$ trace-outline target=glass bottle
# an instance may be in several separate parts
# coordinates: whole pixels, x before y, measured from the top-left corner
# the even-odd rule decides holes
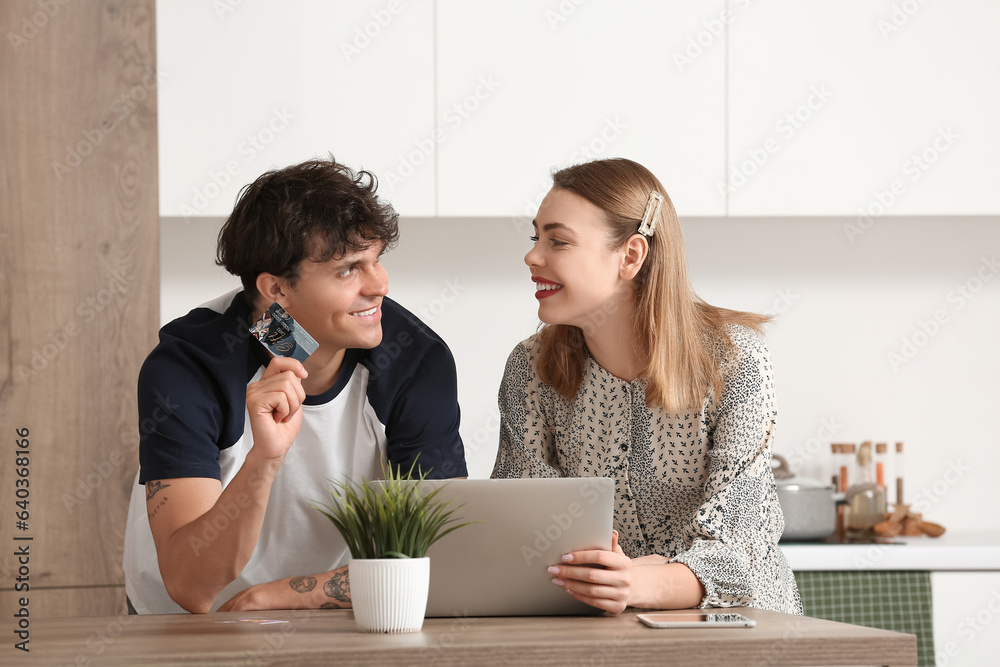
[[[835,492],[841,491],[840,486],[840,477],[839,473],[840,459],[839,453],[841,445],[837,443],[831,443],[831,458],[833,469],[832,481]]]
[[[835,464],[838,470],[838,484],[836,488],[842,499],[847,490],[850,480],[854,478],[849,472],[853,466],[853,451],[856,445],[849,443],[837,443],[836,447]],[[837,507],[838,516],[837,523],[837,532],[838,540],[843,542],[846,538],[847,522],[849,507],[841,502]]]
[[[858,449],[856,459],[857,481],[847,489],[845,496],[848,509],[846,523],[846,530],[848,538],[870,537],[872,528],[886,517],[886,492],[875,481],[874,465],[871,441],[865,441]]]
[[[904,467],[903,442],[895,442],[895,449],[894,467],[895,477],[895,501],[897,505],[904,504],[903,482],[904,480]]]
[[[846,492],[853,478],[851,473],[853,466],[853,461],[855,453],[855,445],[851,443],[840,444],[839,455],[840,453],[839,462],[840,484],[839,489],[841,493]]]
[[[886,495],[887,505],[889,500],[888,483],[892,479],[891,474],[892,472],[889,465],[889,452],[887,443],[881,442],[876,444],[875,455],[875,481]]]

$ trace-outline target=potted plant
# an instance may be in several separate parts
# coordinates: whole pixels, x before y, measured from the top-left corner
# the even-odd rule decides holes
[[[467,523],[457,524],[453,514],[462,507],[449,508],[451,502],[439,496],[442,486],[429,491],[422,486],[426,473],[412,480],[415,463],[405,475],[390,463],[384,479],[375,484],[362,479],[360,483],[347,480],[333,482],[330,491],[332,503],[314,506],[333,523],[344,539],[352,556],[348,569],[353,610],[358,629],[364,632],[413,632],[421,629],[426,609],[429,585],[429,559],[425,553],[433,543]]]

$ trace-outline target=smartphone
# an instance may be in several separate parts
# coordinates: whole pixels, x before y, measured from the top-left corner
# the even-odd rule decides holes
[[[680,613],[642,613],[637,615],[638,620],[652,628],[718,628],[751,627],[757,625],[755,621],[739,613],[723,612],[687,611]]]

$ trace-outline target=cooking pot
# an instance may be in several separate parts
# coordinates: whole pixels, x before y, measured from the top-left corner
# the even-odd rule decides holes
[[[773,469],[779,503],[784,515],[784,530],[780,539],[783,542],[817,540],[823,539],[836,532],[838,495],[833,485],[795,476],[782,456],[774,454],[773,458],[778,464]]]

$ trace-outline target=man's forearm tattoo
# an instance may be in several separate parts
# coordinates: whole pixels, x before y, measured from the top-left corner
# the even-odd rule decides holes
[[[314,576],[299,576],[291,579],[290,583],[290,587],[297,592],[301,594],[309,592],[315,588],[317,580]]]
[[[348,603],[351,601],[348,577],[345,571],[335,572],[331,578],[324,584],[324,591],[327,597],[333,598],[339,602],[344,603]],[[328,608],[324,604],[324,608]]]

